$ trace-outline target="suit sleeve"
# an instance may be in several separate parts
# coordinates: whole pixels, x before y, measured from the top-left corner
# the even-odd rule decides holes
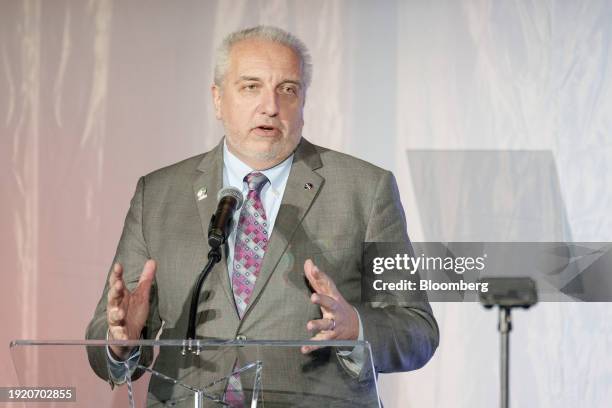
[[[113,263],[118,262],[122,264],[124,269],[124,279],[128,289],[132,290],[136,287],[145,262],[150,258],[143,230],[143,218],[145,187],[145,178],[141,176],[127,214],[120,240]],[[95,310],[94,315],[86,330],[86,339],[92,339],[105,340],[108,328],[107,319],[107,300],[109,271],[103,292]],[[155,281],[151,287],[149,316],[142,334],[143,339],[154,339],[161,326],[161,322],[158,311],[157,285]],[[108,366],[108,360],[105,347],[88,347],[87,351],[90,364],[95,373],[103,379],[112,382]],[[152,362],[153,353],[151,348],[142,347],[139,365],[147,366]],[[144,372],[137,370],[131,378],[136,379]]]
[[[376,372],[389,372],[415,370],[425,365],[433,355],[439,343],[439,330],[427,299],[422,295],[412,301],[396,304],[364,301],[356,306],[362,320],[365,340],[370,343]],[[395,179],[391,172],[385,172],[379,181],[374,194],[365,237],[365,242],[403,242],[410,251],[410,244],[406,230],[406,222]]]

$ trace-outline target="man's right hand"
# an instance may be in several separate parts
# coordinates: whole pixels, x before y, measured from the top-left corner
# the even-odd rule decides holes
[[[131,293],[127,288],[123,279],[123,266],[118,263],[114,264],[109,279],[109,289],[107,297],[107,321],[109,329],[109,340],[139,340],[148,316],[150,291],[154,279],[156,264],[154,260],[148,260],[144,266],[137,286]],[[111,345],[110,349],[115,356],[122,360],[127,358],[132,349],[116,345]]]

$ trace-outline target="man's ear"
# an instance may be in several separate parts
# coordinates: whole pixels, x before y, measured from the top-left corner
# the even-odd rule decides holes
[[[215,84],[211,85],[211,90],[213,102],[215,109],[215,115],[218,120],[222,119],[221,110],[221,91],[220,87]]]

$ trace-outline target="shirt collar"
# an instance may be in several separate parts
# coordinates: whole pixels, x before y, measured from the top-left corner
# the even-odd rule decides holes
[[[224,164],[229,184],[242,190],[244,186],[244,177],[255,170],[250,167],[229,151],[226,140],[224,138],[223,147],[223,154]],[[273,167],[265,170],[259,170],[269,179],[273,191],[281,191],[288,178],[294,155],[293,152],[287,159]]]

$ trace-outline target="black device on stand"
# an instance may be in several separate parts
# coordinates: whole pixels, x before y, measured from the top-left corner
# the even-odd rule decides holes
[[[479,281],[488,284],[488,292],[480,292],[479,298],[481,303],[485,308],[489,309],[495,306],[499,306],[499,318],[498,329],[500,333],[500,408],[509,408],[509,334],[512,329],[511,314],[512,308],[520,307],[526,309],[537,303],[537,291],[534,279],[522,277],[516,277],[514,278],[484,278]]]

